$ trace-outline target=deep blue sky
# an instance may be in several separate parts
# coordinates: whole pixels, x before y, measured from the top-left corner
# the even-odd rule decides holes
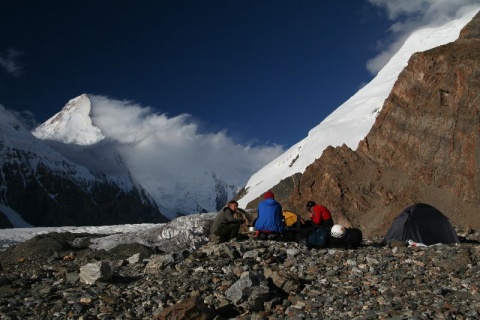
[[[10,57],[20,69],[16,72],[0,69],[0,104],[9,109],[32,111],[40,123],[57,113],[71,99],[83,93],[90,93],[122,100],[130,100],[171,116],[189,112],[208,131],[228,130],[228,134],[240,143],[275,143],[288,147],[306,137],[307,133],[373,77],[366,69],[366,62],[378,53],[377,42],[388,38],[387,28],[390,24],[384,11],[362,0],[307,0],[283,1],[241,0],[103,1],[76,1],[73,6],[70,1],[33,1],[5,0],[0,5],[0,57],[6,60]]]

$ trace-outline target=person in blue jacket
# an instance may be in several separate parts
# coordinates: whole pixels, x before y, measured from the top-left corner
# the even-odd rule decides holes
[[[264,200],[259,203],[258,208],[258,216],[255,223],[255,227],[259,232],[274,233],[284,233],[285,225],[283,219],[283,212],[282,207],[279,202],[274,199],[274,193],[270,190],[264,193]]]

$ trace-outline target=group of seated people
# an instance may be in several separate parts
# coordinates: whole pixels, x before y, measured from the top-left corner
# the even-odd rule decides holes
[[[310,220],[306,220],[300,219],[297,215],[297,223],[293,226],[289,227],[285,220],[285,212],[279,202],[275,200],[274,192],[268,190],[264,195],[264,200],[259,203],[258,208],[258,215],[253,224],[255,228],[257,237],[261,237],[267,235],[284,235],[291,231],[298,231],[298,229],[309,230],[313,228],[323,227],[330,228],[333,226],[333,220],[330,212],[327,208],[312,201],[308,201],[306,208],[310,214]]]
[[[332,230],[331,236],[340,239],[344,237],[346,233],[346,229],[340,225],[334,225],[331,213],[327,208],[312,201],[307,201],[306,208],[310,214],[310,220],[301,220],[301,223],[297,223],[296,227],[290,228],[286,225],[284,214],[281,204],[275,200],[275,195],[271,190],[264,193],[264,199],[258,205],[258,217],[252,222],[252,227],[254,227],[255,237],[262,239],[272,237],[282,237],[294,228],[297,229],[308,230],[305,232],[312,232],[318,228]],[[238,209],[238,203],[232,200],[219,212],[215,218],[211,227],[210,240],[216,242],[224,242],[243,237],[239,232],[240,226],[247,221],[242,219],[237,219],[233,216]]]

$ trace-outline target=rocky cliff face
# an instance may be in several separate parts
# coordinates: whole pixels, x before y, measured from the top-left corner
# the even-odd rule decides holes
[[[384,234],[394,217],[410,204],[423,201],[436,207],[449,217],[453,225],[480,227],[480,90],[480,15],[478,15],[463,29],[458,41],[413,55],[409,61],[408,66],[403,70],[369,133],[355,152],[345,146],[326,149],[321,157],[308,167],[297,184],[293,186],[288,197],[278,198],[284,206],[299,213],[305,213],[304,205],[309,199],[330,207],[336,221],[347,225],[351,224],[361,228],[367,234]]]

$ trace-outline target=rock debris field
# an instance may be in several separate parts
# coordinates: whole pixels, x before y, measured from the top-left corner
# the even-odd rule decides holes
[[[217,244],[208,243],[193,252],[187,251],[168,253],[138,244],[123,244],[108,251],[88,249],[88,245],[94,234],[51,233],[36,237],[0,252],[0,319],[261,319],[480,319],[480,232],[469,231],[464,233],[460,244],[423,247],[408,247],[403,241],[387,246],[378,245],[381,239],[366,239],[363,246],[355,250],[337,249],[308,249],[300,243],[253,239]]]

